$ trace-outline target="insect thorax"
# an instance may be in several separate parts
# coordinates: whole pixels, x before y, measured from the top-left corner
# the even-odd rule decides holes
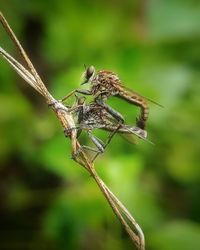
[[[97,73],[92,82],[92,92],[94,96],[97,93],[106,93],[104,94],[108,97],[112,95],[117,95],[119,92],[119,87],[121,83],[119,77],[115,74],[112,72],[103,70],[98,72]]]
[[[94,104],[89,104],[91,105],[85,105],[83,111],[82,118],[82,122],[87,123],[100,122],[102,115],[102,110],[98,108],[99,107]]]

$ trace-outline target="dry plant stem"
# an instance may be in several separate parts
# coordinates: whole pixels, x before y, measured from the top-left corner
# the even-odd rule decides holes
[[[42,81],[40,77],[34,67],[32,63],[24,50],[19,41],[12,30],[2,13],[0,11],[0,21],[2,24],[4,28],[15,45],[20,53],[22,57],[25,61],[28,68],[34,77],[38,85],[38,86],[42,91],[44,96],[46,96],[46,99],[51,102],[53,97],[51,96],[46,87]]]
[[[124,227],[124,228],[129,235],[131,239],[139,250],[144,250],[145,248],[144,236],[142,231],[140,227],[125,207],[116,197],[110,190],[98,175],[96,171],[84,152],[83,151],[81,156],[87,168],[87,169],[92,176],[95,180],[111,207],[113,211],[116,215]]]
[[[13,58],[13,57],[0,47],[0,54],[26,82],[44,97],[48,105],[50,105],[55,113],[65,131],[68,131],[68,135],[72,142],[72,154],[74,154],[82,147],[78,141],[73,118],[68,108],[64,106],[61,102],[57,101],[49,92],[41,79],[27,55],[4,17],[0,11],[0,21],[18,49],[26,63],[28,69],[27,69]],[[86,169],[94,179],[110,205],[116,215],[122,224],[136,246],[140,250],[145,250],[144,241],[144,237],[143,233],[141,229],[129,212],[124,206],[110,190],[98,175],[92,163],[88,158],[84,151],[81,150],[80,157],[75,159],[77,163],[78,163]]]

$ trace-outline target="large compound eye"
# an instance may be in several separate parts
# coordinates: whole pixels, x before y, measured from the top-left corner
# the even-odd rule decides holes
[[[92,78],[93,80],[92,76],[94,75],[95,71],[95,70],[94,66],[91,66],[87,68],[83,75],[84,79],[84,80],[81,84],[81,85],[92,82]]]
[[[91,66],[87,68],[86,73],[86,79],[89,80],[95,71],[95,70],[94,66]]]

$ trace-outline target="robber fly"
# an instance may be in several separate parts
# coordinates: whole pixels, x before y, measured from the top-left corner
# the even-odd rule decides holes
[[[77,136],[80,136],[82,129],[86,131],[89,137],[95,145],[96,149],[83,145],[83,148],[87,149],[91,151],[99,153],[103,153],[106,147],[109,143],[115,133],[122,134],[130,135],[134,135],[144,140],[153,144],[152,142],[146,139],[143,135],[143,130],[137,127],[132,127],[118,122],[115,117],[113,117],[112,113],[108,112],[107,109],[95,102],[92,102],[88,104],[86,103],[86,99],[84,96],[78,97],[76,95],[76,102],[71,109],[71,112],[74,112],[76,117],[77,123],[76,130],[77,128]],[[111,132],[108,138],[106,143],[105,143],[97,137],[92,134],[93,129],[100,129],[105,130]]]
[[[147,137],[147,133],[145,130],[147,119],[148,119],[149,111],[148,100],[160,106],[161,105],[149,99],[142,96],[134,91],[131,90],[122,85],[120,80],[118,76],[114,73],[110,71],[104,70],[96,71],[94,67],[92,66],[85,69],[84,76],[84,80],[82,83],[82,85],[90,82],[91,86],[90,90],[75,90],[75,92],[81,93],[87,95],[93,95],[94,101],[103,107],[108,111],[119,121],[123,123],[124,119],[122,115],[111,107],[106,104],[105,102],[109,97],[114,96],[118,97],[130,103],[140,107],[141,110],[140,115],[136,120],[136,126],[143,130],[143,137]]]

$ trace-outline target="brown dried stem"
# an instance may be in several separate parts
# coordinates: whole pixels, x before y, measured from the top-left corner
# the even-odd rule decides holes
[[[9,54],[2,48],[0,46],[0,53],[2,56],[22,78],[32,87],[45,98],[47,104],[51,106],[62,126],[65,132],[71,140],[72,144],[72,152],[73,156],[79,149],[80,151],[79,157],[75,159],[76,162],[87,170],[96,182],[113,211],[121,223],[133,242],[139,250],[145,250],[144,236],[142,231],[140,227],[130,213],[125,207],[111,191],[106,185],[103,181],[98,175],[91,160],[87,156],[81,148],[81,146],[77,138],[77,133],[75,128],[75,124],[72,116],[69,110],[62,103],[58,101],[50,94],[45,85],[38,74],[29,58],[12,30],[1,12],[0,13],[0,21],[1,23],[23,58],[27,66],[25,67],[17,61]]]

